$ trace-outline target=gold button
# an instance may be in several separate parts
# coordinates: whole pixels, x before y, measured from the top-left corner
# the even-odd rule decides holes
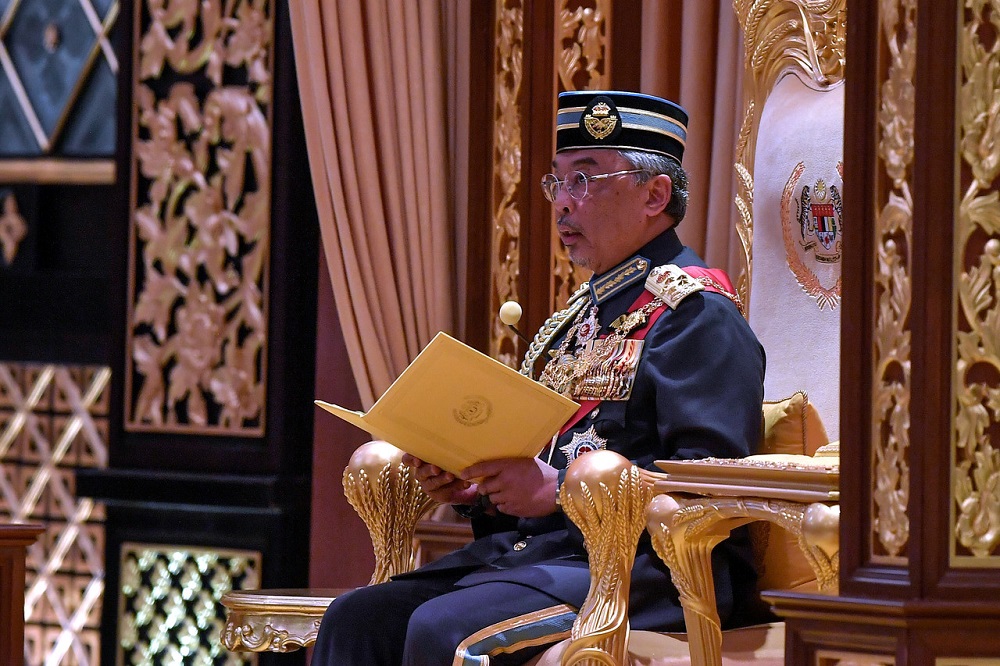
[[[527,545],[527,541],[522,540],[517,542],[513,545],[513,550],[516,551],[520,551],[524,549]]]
[[[596,408],[589,414],[589,418],[593,419],[597,418],[600,412],[600,407]]]

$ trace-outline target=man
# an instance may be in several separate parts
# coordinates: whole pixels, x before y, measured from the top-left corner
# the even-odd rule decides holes
[[[658,458],[745,457],[760,438],[764,353],[742,315],[726,276],[707,269],[693,251],[682,246],[673,229],[686,213],[687,179],[681,165],[688,116],[677,104],[635,93],[586,91],[560,94],[554,171],[542,179],[543,194],[554,204],[559,235],[574,262],[595,272],[588,286],[573,297],[568,308],[550,318],[529,349],[522,371],[530,374],[535,360],[547,360],[539,380],[583,405],[538,457],[482,461],[457,477],[409,456],[404,458],[427,493],[471,516],[476,540],[468,546],[386,584],[356,590],[335,600],[324,617],[314,653],[313,666],[373,665],[520,664],[567,635],[590,586],[583,539],[558,506],[557,493],[569,462],[593,449],[608,448],[649,469]],[[683,630],[683,614],[667,568],[654,553],[647,534],[640,543],[633,570],[629,617],[633,629]],[[724,625],[739,623],[756,584],[745,542],[733,538],[719,546],[713,555],[718,605]]]

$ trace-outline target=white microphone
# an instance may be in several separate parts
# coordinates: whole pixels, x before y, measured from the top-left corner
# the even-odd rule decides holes
[[[526,343],[530,344],[529,339],[518,330],[515,325],[520,320],[522,313],[522,308],[516,301],[507,301],[500,307],[499,314],[500,320],[506,325]]]

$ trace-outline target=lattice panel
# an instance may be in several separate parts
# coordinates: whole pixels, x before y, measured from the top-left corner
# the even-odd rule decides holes
[[[118,0],[34,0],[30,1],[0,0],[0,118],[0,156],[105,156],[113,154],[115,135],[115,87],[118,62],[109,38],[119,12]]]
[[[135,666],[193,666],[255,664],[256,657],[227,652],[220,639],[225,620],[224,608],[220,602],[222,595],[233,589],[258,589],[261,567],[261,553],[249,551],[217,551],[177,546],[125,543],[122,547],[121,568],[121,608],[119,614],[119,663]]]
[[[87,666],[98,663],[100,612],[104,581],[104,511],[101,505],[75,495],[74,468],[102,468],[107,466],[109,369],[105,367],[38,365],[0,363],[0,519],[16,522],[40,522],[47,529],[28,550],[27,565],[25,652],[27,665]]]

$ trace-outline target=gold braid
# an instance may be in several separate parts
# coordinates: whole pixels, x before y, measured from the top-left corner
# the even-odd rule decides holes
[[[589,283],[585,282],[569,297],[566,308],[551,315],[543,324],[528,347],[519,370],[521,374],[534,378],[534,367],[538,359],[547,351],[569,323],[573,321],[586,304],[590,303],[589,294]]]

